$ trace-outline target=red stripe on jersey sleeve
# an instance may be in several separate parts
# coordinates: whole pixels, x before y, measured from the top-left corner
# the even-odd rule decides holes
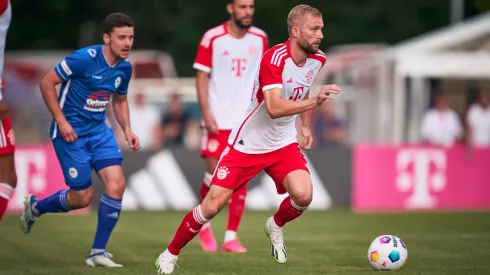
[[[203,36],[201,40],[193,66],[195,69],[200,70],[206,72],[211,72],[212,68],[213,41],[217,38],[226,34],[227,33],[224,25],[220,25],[207,31]]]
[[[260,37],[262,39],[263,45],[263,50],[262,54],[264,54],[269,48],[268,38],[266,33],[262,30],[256,27],[252,27],[247,31],[251,34],[253,34]]]
[[[282,88],[283,79],[282,78],[282,73],[285,61],[288,55],[287,50],[285,46],[275,46],[270,50],[265,53],[261,61],[259,72],[259,80],[260,88],[258,92],[262,92],[274,88]]]
[[[0,15],[1,15],[5,12],[8,7],[8,0],[0,0]]]
[[[267,37],[263,37],[263,53],[261,54],[265,54],[265,53],[269,48],[268,38]]]
[[[194,63],[194,68],[200,70],[207,72],[210,72],[212,67],[212,48],[210,47],[205,47],[200,44],[198,48],[197,54]]]
[[[322,64],[322,68],[325,65],[326,61],[326,56],[323,52],[319,50],[316,54],[309,54],[308,57],[309,58],[317,60],[321,62]]]

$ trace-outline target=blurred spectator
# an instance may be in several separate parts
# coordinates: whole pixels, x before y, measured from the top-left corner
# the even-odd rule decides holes
[[[142,93],[136,93],[133,98],[129,100],[130,116],[130,121],[132,130],[139,138],[141,150],[151,150],[152,140],[152,130],[159,122],[159,111],[154,105],[146,103],[145,95]],[[125,142],[126,146],[127,148],[127,143]]]
[[[52,120],[52,116],[45,104],[40,92],[38,82],[33,82],[31,79],[24,76],[18,71],[6,66],[3,77],[7,85],[4,99],[9,106],[9,114],[15,131],[22,134],[16,135],[16,144],[29,143],[50,142],[49,128]]]
[[[467,138],[469,143],[473,146],[490,146],[490,97],[487,91],[480,91],[478,101],[470,106],[467,115],[466,120],[468,128],[468,134]]]
[[[194,122],[191,115],[184,107],[178,94],[174,92],[171,96],[169,103],[168,111],[163,115],[162,115],[160,123],[154,129],[154,136],[152,148],[156,150],[166,147],[183,146],[185,145],[185,135],[188,129],[193,126]]]
[[[321,107],[318,114],[313,118],[313,127],[312,127],[315,145],[319,147],[325,147],[338,146],[344,144],[346,139],[346,135],[344,122],[334,114],[334,107],[333,103],[329,102],[325,102]]]
[[[445,96],[441,94],[435,100],[435,107],[427,111],[422,118],[421,129],[421,136],[424,141],[432,145],[446,147],[452,146],[456,141],[462,137],[463,133],[462,126],[457,113],[453,109],[449,108],[447,100]]]

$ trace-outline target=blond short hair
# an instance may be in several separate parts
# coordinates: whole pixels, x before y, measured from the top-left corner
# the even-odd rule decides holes
[[[297,26],[303,23],[304,18],[308,15],[310,15],[314,17],[322,17],[322,13],[317,9],[305,4],[301,4],[296,6],[289,12],[287,20],[288,30],[289,35],[291,35],[291,31],[293,27]]]

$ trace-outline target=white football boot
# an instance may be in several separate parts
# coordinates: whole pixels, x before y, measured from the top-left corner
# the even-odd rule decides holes
[[[109,258],[113,257],[111,253],[103,251],[100,251],[102,252],[91,254],[86,260],[86,265],[90,267],[106,267],[110,268],[117,267],[123,267],[123,265],[114,262]]]
[[[287,250],[284,244],[283,236],[283,232],[282,228],[273,226],[270,224],[274,224],[271,216],[267,221],[265,225],[265,232],[268,238],[270,239],[271,251],[272,256],[277,263],[282,264],[287,261]]]
[[[157,270],[158,274],[172,274],[173,271],[176,265],[178,267],[177,263],[178,257],[179,256],[175,256],[168,253],[162,252],[159,256],[155,262],[155,267]]]
[[[33,205],[37,204],[37,200],[36,196],[32,195],[30,195],[25,197],[24,204],[24,209],[20,217],[20,222],[21,230],[26,234],[30,233],[32,227],[39,217],[39,214],[34,210]]]

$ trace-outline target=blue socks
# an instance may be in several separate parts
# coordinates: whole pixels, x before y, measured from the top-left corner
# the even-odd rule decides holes
[[[98,209],[98,223],[94,241],[92,248],[94,250],[104,250],[107,244],[111,234],[119,219],[122,206],[122,200],[109,197],[105,193],[101,197],[100,203]],[[57,213],[70,211],[71,209],[67,201],[68,190],[61,190],[46,198],[38,201],[33,208],[40,215],[47,213]]]
[[[94,241],[92,249],[97,250],[105,250],[107,243],[112,232],[115,227],[120,216],[122,205],[122,199],[115,199],[103,194],[101,197],[100,203],[98,209],[98,223]]]
[[[39,215],[47,213],[52,213],[67,212],[71,210],[71,208],[67,201],[67,198],[68,190],[61,190],[42,200],[40,200],[36,203],[35,208],[39,214]]]

